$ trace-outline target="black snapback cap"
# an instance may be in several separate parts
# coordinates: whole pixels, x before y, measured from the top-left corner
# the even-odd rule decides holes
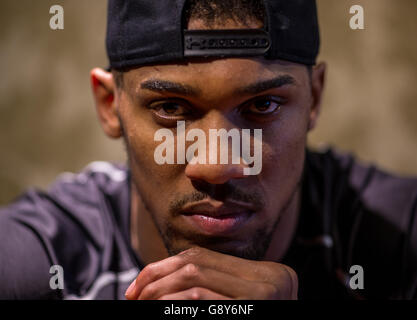
[[[111,69],[122,70],[144,65],[185,60],[191,57],[216,57],[263,56],[267,59],[279,59],[309,65],[314,65],[318,54],[320,42],[316,0],[263,0],[266,14],[264,28],[260,29],[208,30],[186,30],[183,17],[185,0],[108,0],[108,12],[106,44]]]

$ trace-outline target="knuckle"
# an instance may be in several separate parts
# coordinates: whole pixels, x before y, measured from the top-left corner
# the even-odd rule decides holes
[[[192,247],[182,252],[181,255],[182,256],[187,259],[187,258],[189,259],[194,258],[199,256],[203,253],[203,249],[199,247]]]
[[[187,263],[189,264],[185,265],[183,269],[184,277],[189,280],[198,278],[200,271],[198,266],[192,263]]]
[[[149,299],[155,297],[157,290],[155,286],[151,284],[149,284],[142,290],[141,297],[143,299]]]
[[[269,262],[266,266],[276,275],[281,279],[284,277],[285,279],[289,279],[293,282],[294,281],[298,281],[298,277],[295,271],[290,267],[286,265],[277,263],[273,263]]]
[[[291,267],[287,266],[283,266],[283,269],[286,275],[286,281],[287,285],[286,288],[286,296],[290,298],[296,298],[298,290],[298,277],[296,273]]]
[[[276,262],[264,261],[265,262],[261,262],[261,266],[263,266],[259,269],[262,270],[262,274],[263,274],[272,278],[273,278],[277,275],[281,274],[282,272],[282,265]]]
[[[285,269],[288,273],[291,278],[291,279],[296,280],[298,279],[298,277],[296,273],[291,267],[287,266],[285,266]]]
[[[274,299],[278,296],[278,292],[279,292],[278,286],[275,285],[270,283],[261,283],[263,284],[259,286],[258,291],[258,292],[260,299],[269,300]]]
[[[158,278],[159,270],[159,269],[155,263],[152,263],[148,265],[142,270],[142,275],[143,273],[146,277],[147,278],[152,281]]]
[[[267,262],[264,265],[264,267],[270,270],[271,274],[270,281],[266,282],[270,285],[262,290],[265,290],[264,294],[271,299],[293,299],[297,297],[298,289],[298,277],[295,271],[290,267],[286,265],[277,263]]]
[[[284,266],[284,270],[286,271],[288,277],[290,278],[292,286],[298,286],[298,277],[296,273],[292,268],[288,266]]]
[[[202,289],[198,287],[195,287],[191,289],[189,293],[189,298],[193,300],[201,300],[203,295]]]

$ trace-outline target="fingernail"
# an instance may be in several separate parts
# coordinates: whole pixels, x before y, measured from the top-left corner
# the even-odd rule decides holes
[[[134,280],[129,286],[126,291],[125,294],[126,297],[130,296],[133,292],[135,285],[136,280]]]

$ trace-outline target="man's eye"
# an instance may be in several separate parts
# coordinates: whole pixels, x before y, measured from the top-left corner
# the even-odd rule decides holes
[[[268,98],[264,98],[266,99],[259,99],[252,102],[245,108],[244,112],[247,113],[255,114],[260,115],[268,115],[273,113],[279,110],[281,103],[272,99]]]
[[[161,103],[156,103],[155,105],[151,106],[152,110],[157,114],[162,117],[177,117],[187,115],[188,111],[185,107],[175,102],[165,102]]]

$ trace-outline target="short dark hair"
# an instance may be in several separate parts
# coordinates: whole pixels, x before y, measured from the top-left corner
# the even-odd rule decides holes
[[[124,82],[124,75],[123,77],[124,72],[120,70],[112,69],[111,71],[113,75],[115,82],[117,88],[123,88]]]
[[[263,0],[188,0],[184,7],[184,25],[187,25],[191,19],[200,19],[210,27],[215,24],[230,20],[234,21],[243,25],[248,25],[248,20],[255,20],[263,23],[266,15]]]

